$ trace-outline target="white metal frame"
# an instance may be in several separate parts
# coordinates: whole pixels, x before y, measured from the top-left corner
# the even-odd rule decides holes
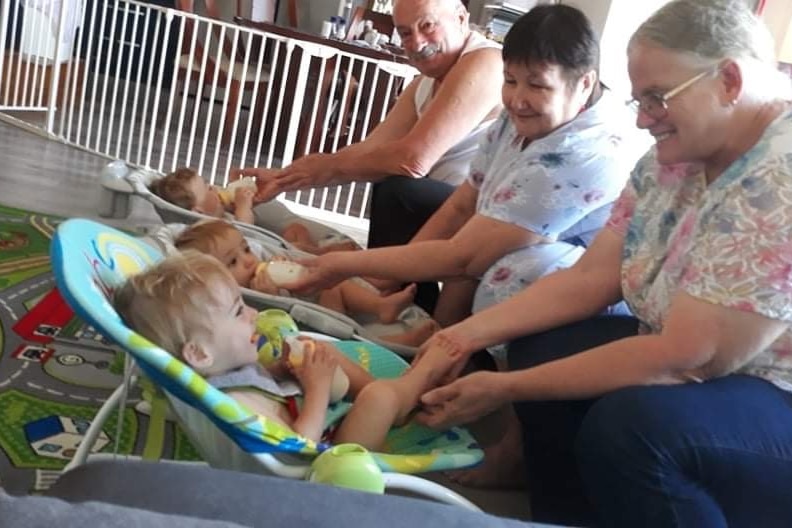
[[[196,434],[190,434],[191,439],[204,457],[218,467],[235,470],[250,471],[255,468],[258,472],[288,478],[305,479],[310,469],[310,463],[298,457],[292,456],[279,457],[271,454],[253,454],[244,452],[202,413],[166,392],[170,408],[183,429],[189,433],[194,433],[196,428],[202,430]],[[94,461],[121,458],[126,460],[138,458],[119,454],[112,454],[91,454],[91,449],[102,432],[105,424],[114,410],[118,409],[119,420],[116,425],[115,439],[120,438],[123,425],[123,412],[126,406],[126,396],[129,388],[137,383],[137,378],[133,373],[134,366],[127,355],[124,380],[103,404],[93,419],[73,458],[65,468],[64,472]],[[383,473],[386,491],[406,492],[436,501],[465,508],[474,511],[482,511],[479,507],[458,493],[432,481],[412,475],[393,473]],[[310,334],[314,337],[321,337],[316,334]]]
[[[370,128],[384,118],[389,100],[418,73],[411,66],[390,61],[378,61],[321,44],[286,37],[133,0],[93,1],[91,9],[82,9],[83,18],[75,34],[65,40],[74,43],[70,61],[59,63],[68,12],[53,6],[75,5],[85,0],[35,0],[54,19],[39,32],[39,38],[55,38],[54,57],[29,56],[15,63],[13,87],[9,81],[0,93],[0,112],[37,110],[40,117],[21,115],[50,136],[101,155],[122,159],[135,166],[167,172],[178,166],[191,165],[214,183],[225,184],[229,169],[235,166],[283,167],[305,152],[316,137],[320,151],[334,151],[364,137]],[[301,192],[279,198],[296,206],[304,215],[358,229],[367,229],[366,209],[370,194],[369,184],[352,184],[342,187]],[[5,38],[20,33],[20,0],[0,2],[0,73],[6,59]],[[242,90],[234,108],[228,105],[232,74],[221,84],[216,76],[208,84],[209,60],[238,75],[241,85],[252,85],[253,90]],[[179,80],[179,64],[183,49],[188,66],[197,61],[201,66],[197,83],[189,73]],[[227,115],[234,117],[229,139],[224,143],[223,126]],[[363,93],[363,86],[375,86],[384,85],[385,94]],[[222,41],[229,40],[232,53],[224,60]],[[186,40],[185,23],[189,20],[193,27],[192,38]],[[270,75],[273,65],[282,64],[281,76]],[[307,145],[297,145],[302,132],[307,132]],[[357,74],[358,90],[353,90],[353,69]],[[51,76],[46,87],[43,82],[44,70]],[[345,67],[328,68],[329,60]],[[167,75],[173,80],[168,88],[164,83]],[[324,80],[328,90],[320,92]]]

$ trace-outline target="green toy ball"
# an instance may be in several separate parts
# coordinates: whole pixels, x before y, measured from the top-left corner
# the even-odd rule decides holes
[[[361,445],[348,443],[335,446],[323,452],[313,462],[307,478],[308,481],[326,484],[379,494],[384,493],[385,484],[382,472],[370,453]]]

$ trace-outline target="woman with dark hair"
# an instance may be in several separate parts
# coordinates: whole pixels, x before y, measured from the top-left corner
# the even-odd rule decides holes
[[[450,324],[473,312],[504,300],[546,273],[572,265],[584,251],[585,242],[603,225],[611,206],[627,179],[635,150],[623,146],[632,133],[631,117],[623,104],[601,87],[598,75],[599,50],[596,36],[585,16],[577,9],[562,5],[537,6],[517,21],[505,40],[503,50],[505,80],[501,91],[505,109],[486,134],[467,179],[407,245],[341,254],[330,254],[306,263],[310,271],[298,285],[303,289],[321,288],[357,274],[391,281],[394,286],[407,281],[446,280],[435,317],[442,324]]]

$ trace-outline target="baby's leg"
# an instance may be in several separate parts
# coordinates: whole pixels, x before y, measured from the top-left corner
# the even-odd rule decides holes
[[[351,251],[358,250],[361,248],[353,241],[349,240],[347,241],[337,242],[319,246],[318,254],[322,254],[337,251]]]
[[[381,323],[391,323],[397,320],[399,314],[412,303],[417,289],[416,285],[412,284],[400,291],[383,297],[380,293],[348,280],[341,283],[338,287],[340,291],[345,308],[344,313],[350,314],[361,313],[376,315]]]
[[[322,290],[319,294],[317,303],[326,308],[345,314],[347,314],[347,308],[344,302],[344,298],[341,291],[340,285]]]
[[[281,235],[285,240],[291,243],[300,250],[315,254],[319,254],[319,248],[306,227],[298,222],[294,222],[287,225]]]
[[[420,346],[430,337],[440,329],[438,323],[431,319],[420,322],[401,333],[385,335],[380,336],[381,340],[392,343],[410,346]]]
[[[468,278],[462,278],[446,281],[444,283],[433,316],[440,326],[444,328],[452,325],[465,319],[470,316],[475,293],[479,283],[478,279]]]
[[[337,430],[335,437],[336,442],[356,442],[369,449],[375,450],[381,447],[390,428],[394,425],[400,425],[405,422],[414,408],[418,405],[420,396],[428,390],[436,386],[450,363],[449,351],[441,345],[427,352],[421,360],[400,377],[395,379],[379,379],[365,386],[356,399],[351,409]]]
[[[359,444],[370,450],[379,450],[383,445],[388,432],[392,426],[397,420],[402,408],[401,402],[402,396],[390,380],[375,380],[364,388],[357,397],[349,412],[344,418],[334,434],[334,443],[341,443],[351,442]]]

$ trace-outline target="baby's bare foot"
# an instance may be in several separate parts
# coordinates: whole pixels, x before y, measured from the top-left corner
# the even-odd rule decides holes
[[[429,319],[418,324],[409,331],[407,333],[411,334],[411,338],[414,346],[420,346],[428,339],[438,331],[440,330],[440,325],[432,319]]]
[[[387,324],[395,322],[401,312],[412,304],[417,290],[417,284],[411,284],[400,291],[384,297],[382,297],[378,314],[380,322]]]

